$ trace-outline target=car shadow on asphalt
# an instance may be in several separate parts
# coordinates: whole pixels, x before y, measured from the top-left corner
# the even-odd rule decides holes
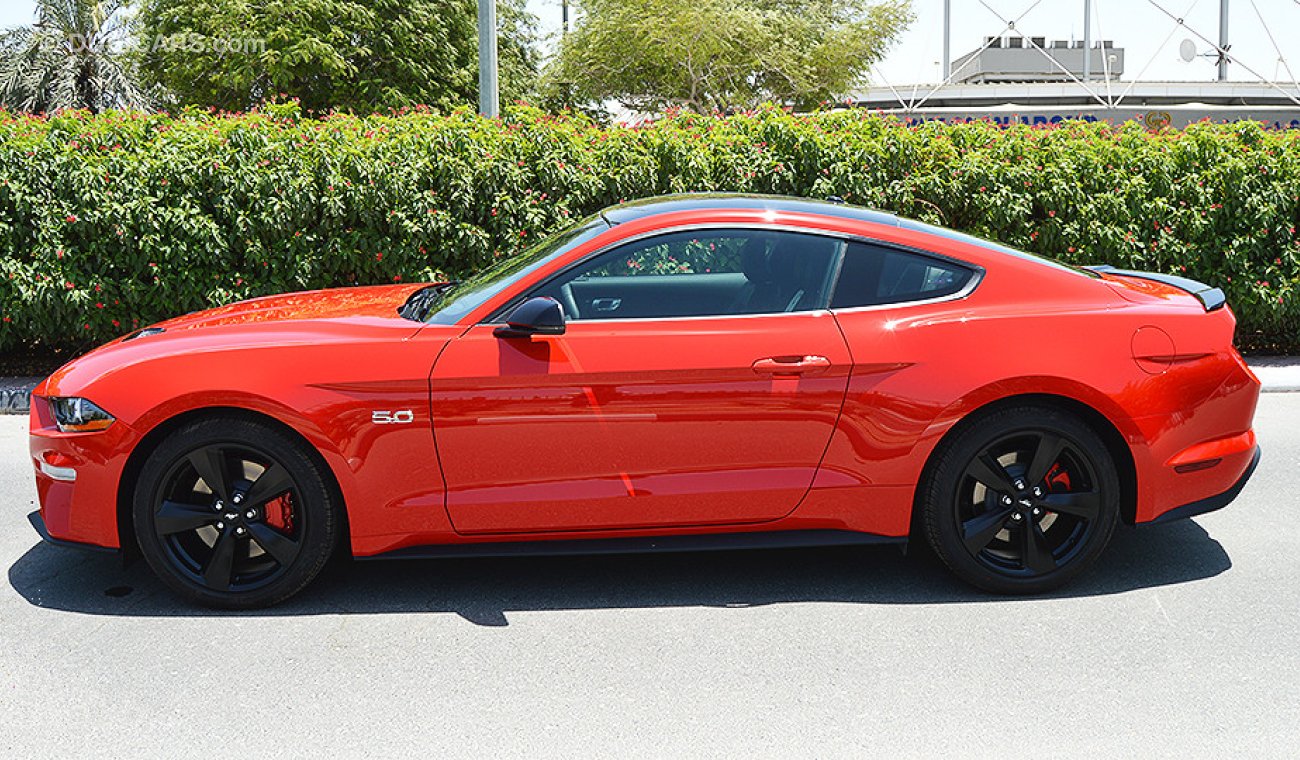
[[[216,611],[195,607],[177,598],[156,580],[142,561],[124,569],[118,557],[36,544],[8,569],[9,584],[33,606],[85,614],[145,617],[234,615],[275,616],[330,614],[453,613],[479,626],[507,626],[510,612],[700,606],[716,608],[815,602],[894,605],[961,603],[1014,603],[1023,599],[1088,597],[1183,583],[1218,576],[1233,565],[1223,547],[1193,520],[1156,527],[1121,528],[1096,567],[1060,592],[1038,597],[1009,598],[982,593],[955,581],[927,550],[906,557],[895,547],[886,546],[613,556],[456,559],[337,563],[301,594],[275,608],[246,612]]]

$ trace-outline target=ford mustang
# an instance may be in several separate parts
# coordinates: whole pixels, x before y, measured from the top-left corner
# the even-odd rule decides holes
[[[1221,508],[1238,494],[1259,460],[1252,422],[1260,385],[1233,346],[1235,320],[1220,290],[1185,278],[1100,267],[1077,269],[942,228],[834,202],[737,195],[684,195],[616,205],[462,282],[327,290],[266,297],[182,316],[128,334],[69,363],[39,385],[32,398],[30,445],[41,507],[30,520],[46,540],[143,557],[164,584],[195,603],[232,609],[274,604],[302,590],[336,554],[361,558],[689,550],[913,542],[928,544],[958,578],[995,593],[1043,593],[1077,576],[1098,558],[1118,525],[1169,521]]]

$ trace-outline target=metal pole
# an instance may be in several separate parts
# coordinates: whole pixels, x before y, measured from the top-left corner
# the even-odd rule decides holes
[[[479,109],[481,114],[493,119],[499,115],[499,100],[497,42],[497,26],[495,0],[478,0],[479,66]]]
[[[944,0],[943,16],[943,58],[942,78],[945,82],[951,75],[950,50],[951,10],[951,0]]]
[[[1091,23],[1091,0],[1084,0],[1084,44],[1083,67],[1083,74],[1082,78],[1084,82],[1089,82],[1091,78],[1091,64],[1092,48]]]
[[[1219,37],[1218,45],[1220,49],[1218,67],[1218,80],[1225,82],[1228,78],[1228,57],[1226,51],[1229,46],[1228,37],[1228,0],[1220,0]]]
[[[562,0],[562,33],[565,34],[569,33],[570,27],[569,0]]]

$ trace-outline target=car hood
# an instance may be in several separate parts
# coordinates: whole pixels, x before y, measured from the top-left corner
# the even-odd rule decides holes
[[[397,310],[411,294],[425,287],[425,283],[347,288],[299,292],[256,298],[216,308],[195,312],[167,320],[153,326],[173,330],[238,325],[250,323],[287,322],[306,320],[334,320],[356,318],[400,319]]]
[[[340,350],[364,343],[404,341],[428,326],[399,316],[398,311],[410,295],[428,284],[395,285],[322,290],[263,297],[184,315],[149,326],[162,331],[134,332],[101,346],[63,366],[38,387],[38,395],[67,395],[77,393],[101,379],[143,362],[158,362],[159,368],[176,358],[199,353],[265,351],[281,351],[294,346],[338,346]]]

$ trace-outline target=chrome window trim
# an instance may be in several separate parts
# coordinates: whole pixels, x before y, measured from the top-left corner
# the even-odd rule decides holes
[[[833,314],[850,314],[854,313],[906,308],[917,305],[934,304],[965,299],[972,293],[984,277],[985,271],[982,267],[969,267],[973,274],[966,286],[952,294],[925,299],[900,301],[863,306],[828,309]]]
[[[825,296],[825,304],[815,309],[744,314],[725,314],[676,317],[652,317],[596,320],[576,319],[571,324],[605,324],[762,317],[825,313],[830,314],[893,308],[962,299],[970,295],[982,280],[986,271],[984,267],[949,255],[873,238],[861,234],[810,228],[792,224],[743,222],[711,222],[685,224],[651,230],[626,237],[595,250],[532,286],[523,294],[511,299],[476,324],[482,325],[503,323],[506,315],[538,290],[583,264],[617,248],[649,238],[686,231],[727,229],[744,230],[781,231],[817,236],[842,241],[832,266],[834,273],[833,285],[837,288],[848,243],[857,242],[886,247],[920,256],[948,262],[971,271],[972,275],[967,285],[955,293],[930,299],[893,302],[860,307],[849,307],[831,310],[829,305],[834,296],[834,287]]]

